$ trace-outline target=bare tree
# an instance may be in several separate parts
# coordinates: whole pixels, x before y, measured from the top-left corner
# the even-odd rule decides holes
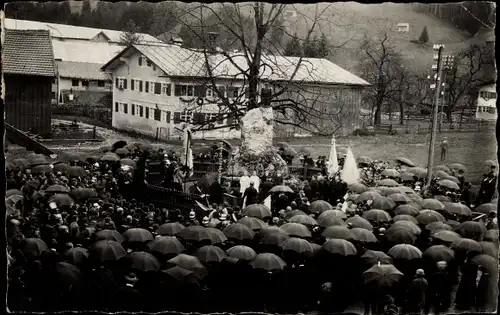
[[[251,4],[221,4],[217,7],[209,4],[201,4],[185,9],[180,21],[183,27],[197,43],[197,47],[191,50],[202,59],[204,80],[199,80],[204,89],[210,91],[208,101],[217,105],[216,113],[211,114],[202,121],[196,121],[194,130],[204,130],[230,127],[239,129],[241,118],[251,109],[271,106],[277,114],[275,121],[280,124],[296,127],[315,133],[326,130],[317,130],[317,125],[305,122],[318,120],[326,117],[341,124],[339,117],[344,110],[324,111],[330,107],[323,104],[328,101],[318,92],[313,91],[302,76],[300,80],[296,76],[299,71],[309,73],[313,71],[313,64],[302,56],[290,58],[278,54],[284,51],[281,41],[276,39],[285,36],[290,38],[294,36],[283,23],[283,13],[289,5],[281,4],[266,4],[258,2]],[[301,42],[308,40],[318,31],[318,25],[330,17],[328,5],[321,9],[317,5],[313,17],[303,16],[303,23],[307,29],[306,34],[297,39]],[[195,112],[201,110],[201,106],[195,102],[194,97],[186,100],[191,111]],[[217,33],[222,36],[217,43],[213,43],[212,33]],[[224,125],[219,124],[226,119],[230,122]],[[246,88],[234,88],[241,85]],[[221,45],[223,49],[214,48]],[[215,127],[217,121],[220,126]],[[330,129],[329,134],[335,131]]]
[[[362,71],[365,77],[372,85],[365,95],[365,100],[372,105],[371,109],[374,114],[374,125],[381,125],[382,106],[388,104],[395,99],[397,92],[401,89],[402,75],[402,61],[400,56],[395,50],[393,46],[389,43],[387,31],[384,31],[380,37],[376,39],[371,39],[365,38],[361,45],[361,49],[365,56],[365,60],[362,64]]]
[[[139,43],[142,39],[142,35],[136,33],[138,33],[138,28],[135,23],[131,20],[129,20],[126,27],[126,31],[121,34],[120,39],[120,44],[128,47],[128,46]]]

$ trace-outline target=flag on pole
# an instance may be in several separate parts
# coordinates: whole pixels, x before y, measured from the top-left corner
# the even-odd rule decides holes
[[[245,195],[243,202],[243,208],[247,207],[246,206],[247,198]]]
[[[267,208],[271,210],[271,195],[269,195],[263,202],[263,203]]]
[[[331,143],[332,144],[328,161],[328,173],[330,177],[332,177],[338,172],[339,168],[338,159],[337,160],[336,143],[335,138],[333,135]]]
[[[184,142],[185,162],[185,166],[189,167],[190,172],[189,176],[193,176],[193,168],[194,164],[193,162],[192,141],[192,133],[189,127],[186,126],[184,129]]]
[[[360,176],[356,161],[350,146],[349,145],[348,149],[343,168],[341,172],[341,179],[348,185],[355,184],[353,183],[358,183],[360,180]]]

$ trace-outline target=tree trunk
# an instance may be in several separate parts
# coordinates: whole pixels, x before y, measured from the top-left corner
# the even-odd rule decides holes
[[[375,126],[379,126],[381,123],[381,106],[380,104],[376,106],[375,114],[374,115],[374,124]]]
[[[452,121],[452,110],[450,109],[448,109],[444,112],[446,112],[446,115],[448,123],[450,123],[451,125]]]
[[[404,105],[401,101],[399,105],[400,113],[400,125],[404,125]]]

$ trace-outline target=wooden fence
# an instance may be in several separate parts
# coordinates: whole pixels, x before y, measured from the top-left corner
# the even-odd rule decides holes
[[[112,110],[110,107],[98,106],[92,106],[80,104],[61,104],[57,105],[52,105],[52,114],[55,115],[67,116],[76,117],[86,117],[101,122],[103,126],[111,127],[112,123]]]
[[[448,133],[451,132],[474,132],[478,133],[489,132],[494,132],[496,128],[496,122],[490,122],[482,121],[471,120],[464,122],[460,123],[460,122],[451,124],[442,122],[441,127],[438,126],[438,132]],[[399,133],[420,134],[427,134],[431,132],[431,124],[425,121],[422,121],[422,124],[411,124],[401,125],[397,123],[391,124],[384,124],[374,127],[375,132],[382,134],[390,134],[393,132]]]

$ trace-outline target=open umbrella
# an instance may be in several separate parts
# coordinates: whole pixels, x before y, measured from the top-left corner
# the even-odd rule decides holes
[[[349,194],[345,200],[346,201],[350,201],[357,202],[357,198],[361,195],[354,193],[350,194]]]
[[[189,255],[184,254],[180,253],[182,254],[179,254],[173,258],[167,261],[167,264],[181,267],[188,270],[203,274],[206,274],[207,272],[206,268],[204,266],[197,257]]]
[[[97,192],[94,190],[96,189],[88,188],[76,188],[71,191],[71,196],[72,196],[76,199],[81,200],[85,200],[91,198],[97,197]]]
[[[365,229],[369,231],[371,231],[373,230],[373,226],[367,220],[363,218],[358,215],[354,215],[356,216],[351,217],[346,220],[346,224],[354,228],[360,228]]]
[[[73,199],[68,195],[66,194],[54,194],[49,200],[49,202],[54,202],[56,203],[58,207],[67,206],[72,206],[74,203]]]
[[[162,236],[156,238],[147,245],[151,253],[156,254],[163,256],[172,255],[176,255],[185,251],[185,247],[183,245],[176,237],[170,236]]]
[[[173,236],[177,234],[185,228],[183,225],[178,222],[170,222],[162,224],[156,231],[156,234],[160,235],[169,236]]]
[[[127,253],[120,243],[110,240],[100,240],[93,244],[89,249],[89,258],[97,260],[101,262],[110,261],[116,261],[127,255]]]
[[[351,229],[352,239],[353,241],[360,242],[373,243],[378,242],[378,241],[374,234],[370,231],[362,228],[353,228]]]
[[[331,238],[332,239],[341,239],[350,240],[354,237],[351,233],[350,229],[344,226],[329,226],[322,232],[322,236],[326,238],[327,239]]]
[[[54,168],[53,171],[56,172],[60,172],[66,174],[68,169],[70,168],[70,165],[69,165],[65,163],[56,163],[58,164],[54,164]]]
[[[399,193],[395,193],[388,196],[388,198],[392,200],[397,203],[404,203],[404,204],[408,203],[412,201],[406,194]]]
[[[129,150],[125,148],[118,148],[115,152],[117,155],[122,156],[128,156],[126,155],[130,154]]]
[[[373,162],[370,157],[365,156],[361,156],[357,158],[358,165],[369,165],[373,163]]]
[[[22,251],[25,257],[29,259],[35,259],[41,257],[42,253],[49,250],[48,246],[46,244],[44,241],[38,238],[27,238],[23,240],[23,242]]]
[[[304,238],[307,237],[311,237],[311,233],[308,228],[304,225],[299,223],[287,223],[279,227],[283,230],[290,236],[300,237]]]
[[[23,193],[23,192],[17,189],[10,189],[6,191],[5,197],[7,198],[14,195],[21,195],[22,197]]]
[[[279,227],[277,226],[266,226],[258,232],[258,236],[259,238],[263,238],[264,236],[278,232],[283,234],[288,235],[288,233],[287,233]]]
[[[497,211],[497,204],[491,203],[485,203],[480,205],[474,209],[475,212],[479,212],[484,214],[488,214],[492,211]]]
[[[364,185],[360,183],[354,183],[348,186],[348,190],[355,193],[360,194],[366,191],[367,189],[368,188]]]
[[[55,184],[57,185],[52,185],[48,187],[45,191],[51,193],[68,193],[70,192],[69,188],[62,185],[61,185]]]
[[[323,244],[322,248],[326,251],[332,254],[340,255],[341,256],[345,256],[356,255],[357,253],[356,247],[350,242],[344,239],[329,239]]]
[[[465,238],[460,238],[456,240],[451,244],[451,247],[457,251],[476,252],[481,253],[482,251],[481,245],[478,242],[471,239]]]
[[[489,272],[492,273],[496,273],[498,269],[498,258],[489,256],[490,255],[481,254],[483,255],[478,255],[473,258],[472,261],[476,264],[484,268]]]
[[[414,246],[409,244],[396,244],[398,245],[394,245],[390,250],[389,248],[388,255],[389,255],[396,260],[409,260],[418,259],[422,258],[422,254],[421,250]]]
[[[242,214],[251,217],[255,217],[261,219],[265,218],[270,217],[272,216],[271,212],[268,207],[262,204],[252,204],[242,209]]]
[[[53,169],[48,165],[36,165],[38,166],[34,166],[31,170],[31,173],[34,174],[39,174],[43,172],[44,173],[52,173],[53,171]]]
[[[497,229],[489,229],[491,230],[487,230],[484,235],[484,240],[486,241],[498,243],[499,235],[499,230]]]
[[[364,218],[370,222],[389,222],[393,219],[391,217],[386,211],[377,209],[373,209],[367,211],[363,213],[363,218]]]
[[[64,151],[60,153],[57,158],[61,161],[68,162],[77,161],[81,161],[82,159],[81,155],[70,151]]]
[[[225,229],[224,227],[223,233],[225,234],[228,239],[240,240],[244,240],[246,239],[251,240],[254,238],[255,234],[248,226],[238,223],[228,225]]]
[[[313,218],[307,215],[296,215],[289,219],[288,221],[292,223],[299,223],[308,226],[314,226],[318,225],[318,222]]]
[[[110,240],[115,241],[121,244],[124,240],[124,238],[118,231],[114,230],[105,229],[98,232],[94,234],[94,237],[96,241],[105,240]]]
[[[79,268],[69,263],[65,262],[57,262],[51,271],[49,276],[53,285],[55,284],[57,287],[68,288],[68,287],[78,285],[82,279],[82,275]]]
[[[237,223],[240,223],[247,226],[248,227],[253,230],[259,230],[267,226],[267,224],[263,221],[257,218],[253,217],[248,217],[248,216],[240,219]]]
[[[31,166],[36,166],[47,165],[51,163],[44,158],[46,157],[41,157],[34,159],[30,161]]]
[[[392,228],[401,227],[406,228],[412,232],[413,234],[418,235],[422,232],[421,231],[420,227],[418,227],[417,223],[412,222],[402,220],[404,221],[398,221],[393,223],[391,227]]]
[[[416,240],[416,236],[412,231],[407,228],[403,227],[390,227],[386,232],[387,239],[389,243],[396,244],[414,244],[415,240]]]
[[[404,214],[400,215],[397,215],[393,217],[393,221],[396,222],[403,221],[407,221],[411,222],[415,224],[418,224],[417,220],[414,217],[410,215]]]
[[[309,255],[313,253],[313,248],[309,242],[303,239],[294,237],[291,237],[284,241],[280,246],[281,247],[282,247],[284,251],[292,251],[299,254],[309,254]]]
[[[343,212],[339,210],[328,210],[324,212],[317,218],[317,223],[318,223],[320,227],[339,226],[343,226],[346,224],[345,223],[342,218],[347,218],[346,214]]]
[[[251,260],[249,264],[252,268],[257,269],[262,269],[266,271],[276,271],[283,270],[286,266],[286,265],[285,261],[278,256],[274,254],[270,253],[261,253],[254,257],[256,258]]]
[[[451,172],[450,168],[444,165],[438,165],[434,167],[434,171],[443,171],[448,174],[451,174]]]
[[[499,252],[498,246],[491,242],[487,242],[483,241],[481,242],[479,242],[482,250],[482,253],[485,254],[489,255],[496,258],[498,257],[498,250]]]
[[[467,171],[467,168],[463,165],[459,163],[453,163],[449,165],[449,168],[454,171],[458,171],[461,170],[465,172]]]
[[[436,262],[439,261],[444,261],[449,262],[453,260],[455,255],[453,250],[443,245],[433,245],[425,250],[422,256]]]
[[[109,153],[107,153],[101,157],[101,161],[108,162],[115,162],[120,161],[120,157],[116,154],[108,152]]]
[[[419,179],[425,179],[427,175],[427,169],[426,169],[419,167],[413,167],[407,170],[408,172],[413,174]]]
[[[72,167],[68,168],[66,173],[70,176],[77,177],[83,177],[87,175],[87,174],[86,170],[83,167],[79,166],[70,166]]]
[[[412,182],[416,180],[417,179],[415,175],[411,173],[407,172],[400,175],[400,177],[401,181],[406,182]]]
[[[457,203],[445,202],[443,203],[445,207],[443,211],[449,215],[451,215],[450,216],[454,214],[462,216],[471,217],[472,215],[472,211],[465,205],[461,203]]]
[[[147,272],[150,271],[156,271],[160,269],[161,265],[157,258],[151,254],[147,252],[141,251],[136,252],[132,252],[127,255],[121,259],[127,267],[141,271]]]
[[[382,174],[380,175],[388,177],[395,178],[399,177],[399,175],[400,175],[398,171],[394,169],[386,169],[380,173]],[[383,185],[381,186],[385,186],[387,185]]]
[[[378,287],[390,287],[402,279],[403,275],[400,271],[390,264],[378,264],[373,266],[369,269],[363,273],[364,283],[367,284],[372,284]]]
[[[195,255],[202,263],[211,263],[215,262],[219,263],[220,262],[226,257],[227,257],[224,251],[218,247],[211,245],[206,245],[196,250]]]
[[[400,158],[396,158],[395,160],[400,163],[409,167],[414,167],[415,165],[412,161],[407,158],[403,157],[398,157]]]
[[[365,265],[371,266],[379,263],[382,264],[391,264],[393,263],[393,259],[382,251],[368,250],[366,250],[364,254],[360,257],[362,261]]]
[[[431,231],[429,232],[434,233],[440,231],[452,231],[453,229],[451,226],[445,223],[441,222],[437,221],[439,222],[434,222],[430,223],[425,226],[425,229]]]
[[[451,201],[451,199],[449,197],[441,195],[435,195],[434,198],[435,199],[439,201],[444,205],[446,202],[450,203]]]
[[[133,160],[129,158],[122,158],[120,161],[120,162],[122,165],[126,165],[132,167],[132,168],[136,168],[136,162]]]
[[[381,195],[385,197],[386,197],[393,194],[401,193],[400,190],[399,186],[395,187],[379,186],[374,188],[379,191],[380,191]]]
[[[14,206],[19,202],[25,199],[23,195],[12,195],[5,199],[5,204],[8,205]]]
[[[379,181],[378,180],[377,185],[379,186],[392,187],[396,187],[400,185],[394,180],[392,179],[384,179]]]
[[[321,213],[327,210],[330,210],[334,208],[331,204],[325,201],[321,200],[316,200],[309,205],[308,209],[309,213]]]
[[[291,211],[286,213],[286,219],[289,219],[297,215],[307,215],[306,213],[300,210],[293,210]]]
[[[293,190],[289,187],[285,185],[277,185],[270,189],[269,192],[274,193],[293,193]]]
[[[449,230],[442,230],[436,232],[431,235],[433,237],[432,238],[448,243],[452,243],[456,241],[462,237],[457,233]]]
[[[18,168],[23,170],[24,169],[28,168],[30,165],[29,161],[26,159],[22,158],[18,158],[13,160],[12,159],[12,164]]]
[[[435,199],[430,199],[430,198],[428,199],[424,199],[421,203],[422,207],[426,209],[435,210],[443,210],[445,207],[441,202]]]
[[[279,232],[275,232],[273,233],[267,234],[262,237],[261,243],[265,245],[279,246],[289,238],[288,234],[283,233]]]
[[[445,222],[446,220],[441,214],[433,210],[421,210],[419,214],[416,217],[416,219],[420,225],[426,225],[433,222]]]
[[[82,247],[73,247],[68,250],[64,253],[64,257],[68,260],[68,262],[76,266],[82,265],[82,264],[86,263],[89,256],[88,251],[88,250]]]
[[[230,257],[232,257],[241,260],[249,261],[255,258],[257,254],[252,248],[247,246],[242,245],[238,245],[232,247],[227,250],[226,249],[226,254]]]
[[[178,233],[175,235],[185,240],[190,241],[195,241],[197,242],[210,239],[210,237],[209,233],[206,228],[202,226],[198,226],[194,225],[195,226],[189,226],[183,229]]]
[[[447,176],[447,177],[442,179],[447,180],[449,180],[457,184],[461,183],[460,182],[460,181],[457,177],[451,176]]]
[[[227,241],[227,237],[225,236],[223,232],[215,228],[209,228],[211,227],[205,229],[208,231],[210,242],[212,245],[216,244],[220,244],[225,242]]]
[[[138,242],[142,243],[152,241],[154,238],[152,234],[152,233],[145,229],[141,228],[130,228],[124,232],[123,236],[127,242]]]
[[[371,208],[374,209],[379,209],[389,211],[393,210],[396,206],[396,204],[393,200],[386,197],[382,197],[382,196],[374,199],[372,205],[371,203]]]
[[[434,173],[434,177],[438,178],[443,179],[447,178],[449,175],[448,173],[442,170],[435,170]]]
[[[458,185],[458,184],[451,180],[447,179],[442,179],[444,180],[440,180],[437,184],[440,186],[445,187],[451,189],[459,190],[461,188]]]
[[[465,221],[460,224],[460,225],[456,230],[458,233],[464,237],[467,237],[472,238],[477,235],[482,235],[486,232],[486,228],[484,224],[484,223],[476,221]]]
[[[204,276],[196,273],[190,270],[183,268],[179,266],[175,265],[174,267],[166,269],[161,271],[163,275],[167,275],[169,278],[174,279],[182,283],[189,283],[194,285],[199,286],[199,281],[203,279]]]
[[[360,194],[356,201],[358,203],[365,202],[369,200],[373,200],[372,201],[378,198],[383,197],[376,191],[372,191],[368,190]]]

